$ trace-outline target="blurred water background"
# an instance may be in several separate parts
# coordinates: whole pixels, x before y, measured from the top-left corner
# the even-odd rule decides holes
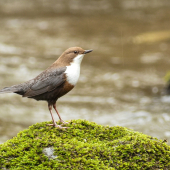
[[[73,46],[79,46],[85,49],[93,49],[94,51],[85,57],[82,63],[80,79],[76,87],[67,95],[61,98],[57,103],[57,107],[61,115],[64,120],[79,119],[84,119],[95,122],[99,124],[113,126],[117,125],[130,128],[161,139],[168,139],[170,142],[170,98],[165,92],[165,82],[163,77],[170,68],[170,0],[89,0],[85,1],[69,0],[0,0],[0,88],[20,83],[35,77],[53,63],[64,50]],[[0,144],[16,135],[20,131],[37,122],[50,121],[51,119],[46,102],[38,102],[32,99],[23,98],[15,94],[0,94]],[[58,120],[56,113],[54,118]]]

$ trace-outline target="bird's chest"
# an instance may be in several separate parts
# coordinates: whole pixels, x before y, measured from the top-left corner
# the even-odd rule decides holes
[[[66,70],[67,71],[65,71],[68,83],[69,83],[74,86],[75,86],[79,78],[80,72],[80,65],[73,63],[69,66],[68,65]]]

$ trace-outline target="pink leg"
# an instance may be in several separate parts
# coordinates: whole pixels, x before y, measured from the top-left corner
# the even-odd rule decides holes
[[[68,124],[68,123],[62,120],[60,115],[56,107],[56,104],[57,103],[53,104],[53,108],[54,108],[62,124]]]
[[[54,119],[52,112],[52,105],[48,104],[48,107],[52,118],[53,124],[46,124],[49,126],[55,126],[57,128],[61,128],[59,129],[66,128],[61,126],[62,125],[57,125]]]

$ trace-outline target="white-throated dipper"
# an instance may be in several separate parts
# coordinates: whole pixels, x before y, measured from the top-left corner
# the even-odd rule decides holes
[[[52,105],[55,110],[62,124],[66,124],[61,118],[59,113],[56,108],[56,102],[59,98],[67,93],[71,90],[73,89],[77,82],[80,74],[80,68],[81,62],[85,54],[92,52],[94,50],[85,50],[79,47],[71,47],[64,52],[51,66],[41,73],[36,77],[24,83],[18,85],[14,85],[10,87],[6,87],[1,90],[0,89],[0,93],[16,93],[23,96],[24,97],[32,98],[36,100],[44,100],[48,102],[48,107],[52,118],[53,124],[47,124],[54,126],[58,128],[66,128],[59,125],[57,125],[54,119],[52,112]]]

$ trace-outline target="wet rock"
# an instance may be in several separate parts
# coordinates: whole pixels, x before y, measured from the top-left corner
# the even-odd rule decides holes
[[[68,129],[59,129],[45,125],[49,122],[38,123],[29,127],[29,129],[22,131],[14,138],[0,145],[0,169],[34,169],[38,170],[45,169],[170,169],[170,146],[168,146],[166,140],[160,140],[126,128],[117,126],[113,127],[97,125],[95,123],[83,120],[73,120],[67,125]]]

